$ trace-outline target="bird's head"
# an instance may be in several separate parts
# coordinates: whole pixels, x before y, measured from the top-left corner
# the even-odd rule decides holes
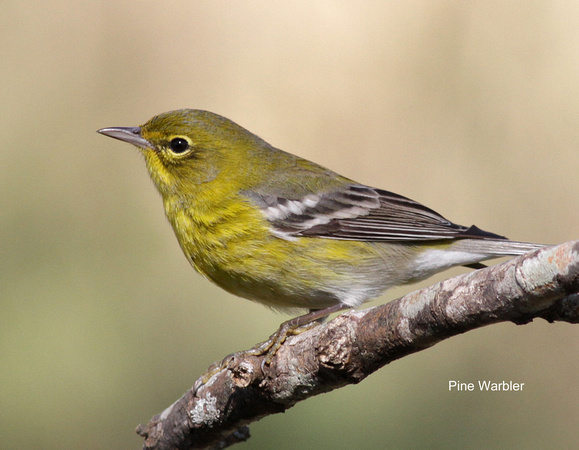
[[[202,185],[220,178],[231,184],[243,178],[245,184],[251,183],[251,178],[256,171],[251,168],[262,161],[265,153],[273,151],[271,147],[257,136],[225,117],[204,110],[183,109],[157,115],[140,127],[109,127],[97,131],[102,134],[130,143],[136,146],[144,156],[151,176],[162,195],[186,192]]]

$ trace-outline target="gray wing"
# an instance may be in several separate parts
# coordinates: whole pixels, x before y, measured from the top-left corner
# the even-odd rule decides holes
[[[506,239],[501,236],[481,230],[475,226],[467,227],[452,223],[436,212],[412,200],[396,194],[362,185],[350,184],[322,194],[309,194],[297,199],[293,199],[261,193],[252,192],[247,194],[261,209],[275,231],[282,235],[369,241],[412,241],[439,240],[463,238],[494,239]]]

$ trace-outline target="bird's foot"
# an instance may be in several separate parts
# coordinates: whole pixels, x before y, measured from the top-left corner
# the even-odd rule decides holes
[[[216,362],[212,364],[204,375],[197,380],[195,390],[207,384],[212,377],[224,370],[232,370],[240,366],[240,363],[251,357],[263,357],[261,365],[262,372],[265,367],[270,365],[278,351],[289,336],[294,336],[311,329],[320,324],[330,314],[346,308],[341,305],[335,305],[325,309],[311,311],[307,314],[293,318],[281,324],[278,330],[265,341],[256,345],[250,349],[233,353],[224,358],[221,362]]]

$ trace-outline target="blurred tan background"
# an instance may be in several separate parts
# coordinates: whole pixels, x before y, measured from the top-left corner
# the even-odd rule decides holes
[[[463,225],[472,224],[520,240],[556,243],[579,238],[579,5],[570,2],[532,1],[465,2],[460,0],[395,2],[313,1],[298,5],[272,1],[163,1],[30,2],[7,0],[0,18],[0,231],[0,446],[4,449],[137,449],[142,442],[133,429],[176,400],[213,361],[265,339],[286,316],[228,295],[196,275],[185,260],[163,214],[161,202],[135,149],[94,133],[104,126],[135,126],[164,111],[186,107],[206,109],[227,116],[278,147],[316,161],[357,180],[409,196]],[[345,448],[570,448],[579,440],[579,327],[538,321],[525,326],[500,324],[462,335],[386,367],[360,384],[318,397],[253,425],[247,449]],[[448,380],[471,382],[484,380],[525,382],[525,391],[517,393],[448,393]],[[410,287],[390,292],[373,304],[410,292]],[[424,284],[461,272],[457,269]]]

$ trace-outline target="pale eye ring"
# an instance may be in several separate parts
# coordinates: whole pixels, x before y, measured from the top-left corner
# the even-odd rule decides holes
[[[175,138],[170,141],[170,147],[173,152],[177,154],[180,154],[186,152],[189,148],[189,143],[186,139],[178,137]]]

